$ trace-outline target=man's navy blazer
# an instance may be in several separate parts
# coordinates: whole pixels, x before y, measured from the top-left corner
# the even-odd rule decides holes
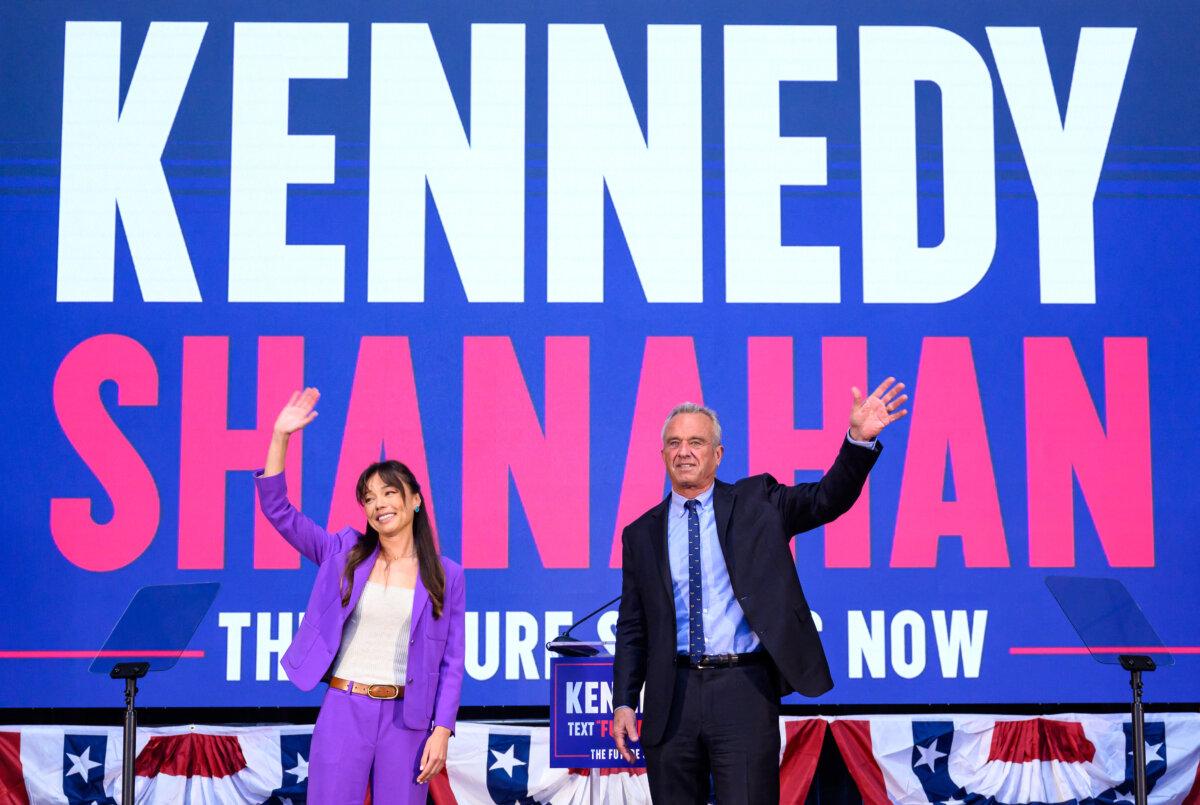
[[[732,589],[750,626],[778,669],[783,694],[797,691],[809,697],[821,695],[833,686],[828,664],[797,574],[788,543],[797,534],[834,520],[853,506],[883,446],[877,442],[873,450],[845,441],[835,461],[820,481],[790,486],[781,484],[768,474],[750,477],[731,484],[716,480],[713,501],[719,543],[728,568]],[[661,743],[675,685],[676,622],[667,544],[668,497],[625,528],[622,535],[623,579],[615,648],[613,704],[636,707],[642,686],[645,682],[643,744]]]

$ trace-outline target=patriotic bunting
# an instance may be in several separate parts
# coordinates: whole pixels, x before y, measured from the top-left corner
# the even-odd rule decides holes
[[[804,803],[827,735],[829,731],[867,805],[1116,805],[1134,800],[1132,728],[1124,715],[1064,715],[1035,718],[963,715],[781,719],[781,802]],[[137,803],[265,803],[280,805],[305,802],[311,726],[191,727],[140,729],[136,765]],[[649,791],[643,770],[550,769],[547,728],[463,722],[451,742],[447,768],[430,787],[437,804],[649,803]],[[121,800],[121,730],[116,728],[27,726],[0,729],[0,805],[114,803]],[[1147,715],[1144,743],[1151,805],[1200,805],[1200,715],[1176,713]]]

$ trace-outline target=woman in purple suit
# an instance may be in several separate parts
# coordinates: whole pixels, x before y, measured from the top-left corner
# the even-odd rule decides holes
[[[321,680],[329,684],[314,731],[308,768],[308,798],[314,805],[362,804],[370,781],[374,804],[425,803],[428,781],[443,769],[459,703],[464,664],[465,589],[462,567],[438,554],[419,485],[407,467],[396,461],[377,462],[363,470],[355,491],[366,518],[365,534],[348,528],[331,535],[289,503],[283,474],[289,436],[314,420],[319,391],[309,388],[295,393],[277,417],[264,471],[256,476],[260,508],[284,538],[319,567],[304,619],[282,661],[290,679],[302,690],[310,690]]]

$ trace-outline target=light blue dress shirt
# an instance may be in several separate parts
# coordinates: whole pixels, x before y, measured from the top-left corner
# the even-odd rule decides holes
[[[735,596],[719,541],[712,503],[714,484],[696,498],[700,530],[705,654],[709,655],[753,652],[759,645],[759,640],[746,621],[743,611]],[[672,490],[668,513],[668,551],[676,618],[676,652],[686,655],[689,650],[689,632],[688,515],[684,504],[687,499]]]

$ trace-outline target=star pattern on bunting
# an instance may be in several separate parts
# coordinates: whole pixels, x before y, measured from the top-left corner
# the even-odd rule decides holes
[[[1153,762],[1165,762],[1165,758],[1160,753],[1164,743],[1152,744],[1145,742],[1145,761],[1147,765]],[[1127,755],[1134,755],[1133,750],[1128,750]]]
[[[490,750],[496,761],[489,767],[489,771],[497,769],[503,769],[511,779],[513,775],[513,769],[517,766],[523,766],[527,763],[515,757],[515,744],[511,746],[503,753],[497,750]]]
[[[296,766],[291,769],[287,769],[286,771],[297,778],[297,782],[301,782],[306,780],[308,775],[308,768],[309,764],[302,754],[297,753],[297,759]]]
[[[86,782],[89,778],[91,769],[95,768],[103,764],[91,760],[90,755],[91,747],[87,746],[79,755],[74,755],[69,752],[65,753],[67,758],[71,760],[72,766],[63,777],[68,777],[73,774],[77,774]]]
[[[916,745],[915,748],[920,754],[920,759],[914,763],[914,768],[921,765],[927,765],[931,771],[935,770],[937,760],[947,756],[945,752],[940,752],[937,748],[937,740],[935,739],[927,746]]]

